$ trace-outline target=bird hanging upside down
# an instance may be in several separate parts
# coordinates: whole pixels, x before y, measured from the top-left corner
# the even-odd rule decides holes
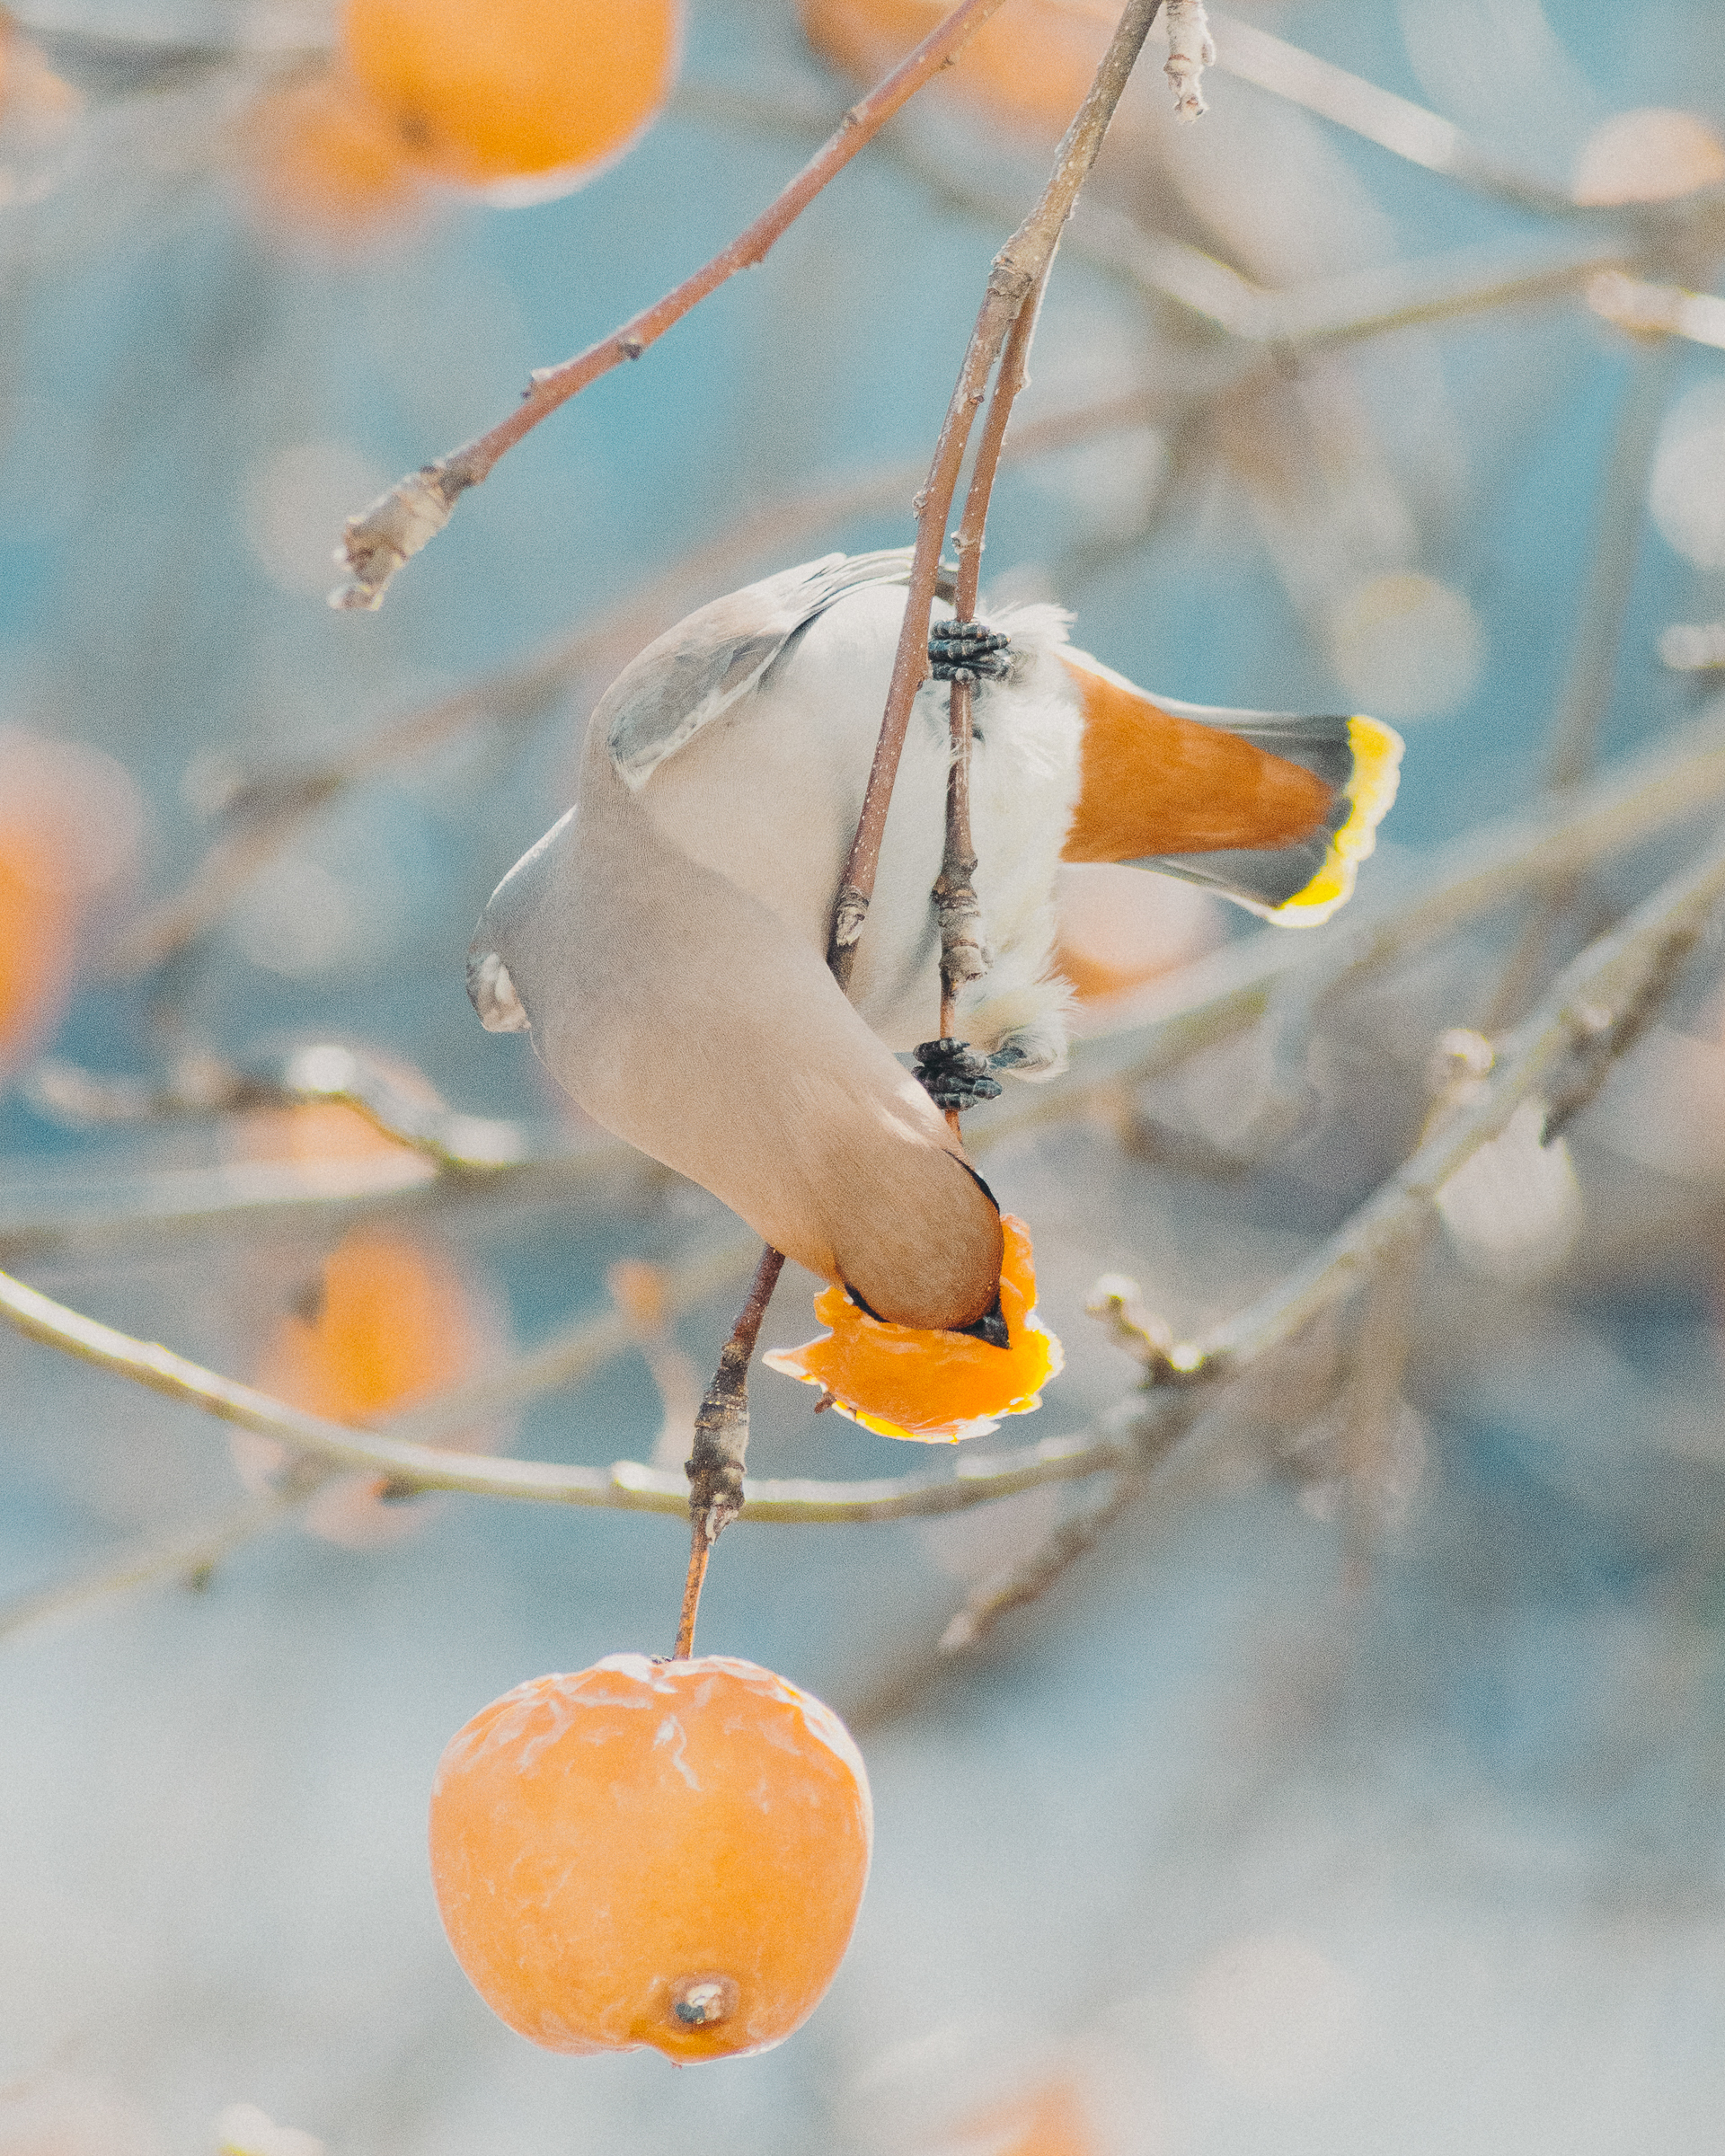
[[[776,1249],[839,1288],[880,1327],[972,1336],[964,1352],[999,1352],[1004,1234],[997,1206],[924,1087],[895,1057],[938,1034],[940,936],[932,890],[943,858],[950,698],[943,682],[924,682],[913,711],[847,1001],[825,963],[834,897],[862,805],[904,610],[909,550],[834,556],[766,579],[701,608],[641,652],[610,688],[589,723],[577,804],[504,879],[485,910],[469,955],[469,994],[491,1030],[531,1029],[537,1054],[594,1119],[718,1195]],[[1054,967],[1059,862],[1128,862],[1194,879],[1281,923],[1318,923],[1344,901],[1394,791],[1401,741],[1372,720],[1206,710],[1150,696],[1066,642],[1067,614],[1039,604],[990,612],[985,638],[955,646],[943,603],[930,634],[936,658],[977,659],[969,804],[991,969],[959,998],[957,1032],[996,1072],[1039,1080],[1064,1067],[1071,992]]]

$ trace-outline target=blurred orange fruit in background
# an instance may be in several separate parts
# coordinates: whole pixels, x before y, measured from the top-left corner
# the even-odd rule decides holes
[[[0,1074],[15,1066],[48,1038],[71,997],[90,904],[125,875],[135,861],[143,815],[137,789],[125,771],[102,752],[14,729],[0,729]]]
[[[1225,940],[1220,902],[1195,885],[1120,863],[1062,863],[1057,881],[1057,943],[1054,961],[1084,1003],[1100,1003],[1182,966]]]
[[[40,49],[24,34],[9,10],[0,5],[0,122],[51,124],[73,115],[84,102],[79,93],[50,69]]]
[[[986,2143],[986,2156],[1101,2156],[1100,2144],[1088,2118],[1081,2095],[1070,2080],[1061,2079],[1043,2084],[1024,2096],[979,2112],[959,2125],[954,2141],[969,2148]]]
[[[430,1240],[378,1227],[352,1230],[323,1262],[299,1306],[281,1316],[259,1365],[255,1381],[260,1389],[311,1414],[347,1425],[368,1423],[468,1378],[493,1348],[500,1329],[453,1257]],[[389,1502],[386,1477],[345,1476],[318,1491],[307,1510],[305,1525],[324,1539],[353,1548],[398,1539],[418,1524],[418,1508]],[[229,1444],[243,1480],[260,1489],[283,1464],[285,1450],[274,1438],[235,1431]],[[453,1434],[446,1442],[469,1449],[493,1450],[502,1432]],[[293,1113],[321,1115],[353,1111],[310,1108]]]
[[[75,911],[69,894],[55,887],[49,875],[48,846],[36,834],[0,819],[0,1065],[48,1031],[70,986],[75,945]]]
[[[273,233],[308,237],[341,248],[394,234],[421,219],[429,207],[425,185],[389,117],[348,76],[331,69],[281,84],[261,97],[245,116],[241,140],[242,171],[261,222]]]
[[[456,185],[505,190],[502,199],[528,199],[577,184],[625,149],[662,106],[675,82],[682,32],[680,0],[347,0],[341,31],[345,57],[357,81],[370,93],[411,158],[428,174]]]
[[[1088,91],[1119,13],[1112,0],[1012,0],[972,35],[939,83],[1038,139],[1055,140],[1066,129]],[[800,0],[800,14],[808,40],[820,56],[859,80],[873,81],[887,73],[951,13],[949,0]]]
[[[549,2049],[579,2053],[652,2046],[678,2063],[749,2054],[783,2040],[809,2015],[829,1984],[848,1944],[868,1872],[873,1819],[865,1769],[851,1736],[833,1710],[769,1670],[722,1656],[667,1662],[624,1653],[575,1674],[550,1674],[520,1685],[481,1711],[450,1742],[437,1770],[430,1810],[430,1860],[440,1913],[456,1958],[487,2002],[516,2031]]]

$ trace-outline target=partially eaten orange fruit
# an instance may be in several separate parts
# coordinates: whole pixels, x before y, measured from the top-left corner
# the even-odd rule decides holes
[[[493,2011],[519,2033],[548,2049],[577,2053],[652,2046],[677,2063],[748,2054],[783,2041],[811,2013],[830,1984],[849,1941],[869,1869],[872,1825],[866,1770],[850,1734],[834,1711],[781,1676],[729,1656],[661,1662],[620,1653],[577,1674],[546,1675],[522,1684],[482,1710],[450,1742],[438,1766],[430,1808],[430,1853],[438,1907],[456,1958]]]
[[[1004,1255],[999,1294],[1009,1340],[1004,1349],[960,1333],[921,1330],[877,1320],[862,1309],[841,1286],[831,1286],[814,1300],[815,1315],[832,1330],[801,1348],[770,1351],[763,1360],[782,1373],[825,1389],[837,1411],[880,1435],[925,1442],[953,1442],[993,1430],[1001,1416],[1031,1411],[1040,1405],[1040,1387],[1064,1366],[1061,1342],[1036,1320],[1032,1247],[1026,1225],[1013,1215],[1003,1214]]]

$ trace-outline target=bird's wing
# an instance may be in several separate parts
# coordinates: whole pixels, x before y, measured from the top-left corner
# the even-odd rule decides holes
[[[732,707],[754,688],[800,632],[849,593],[867,586],[906,582],[909,574],[910,549],[895,549],[850,557],[836,553],[748,587],[697,611],[647,648],[619,677],[596,715],[616,770],[632,790],[638,790],[659,764],[677,751],[698,729]]]

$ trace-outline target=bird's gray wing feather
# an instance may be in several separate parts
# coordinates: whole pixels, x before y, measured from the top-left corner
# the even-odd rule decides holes
[[[851,557],[835,553],[762,581],[700,609],[645,649],[620,676],[597,714],[615,768],[632,790],[641,787],[657,766],[753,689],[801,630],[847,595],[866,586],[907,581],[910,549],[895,549]]]

